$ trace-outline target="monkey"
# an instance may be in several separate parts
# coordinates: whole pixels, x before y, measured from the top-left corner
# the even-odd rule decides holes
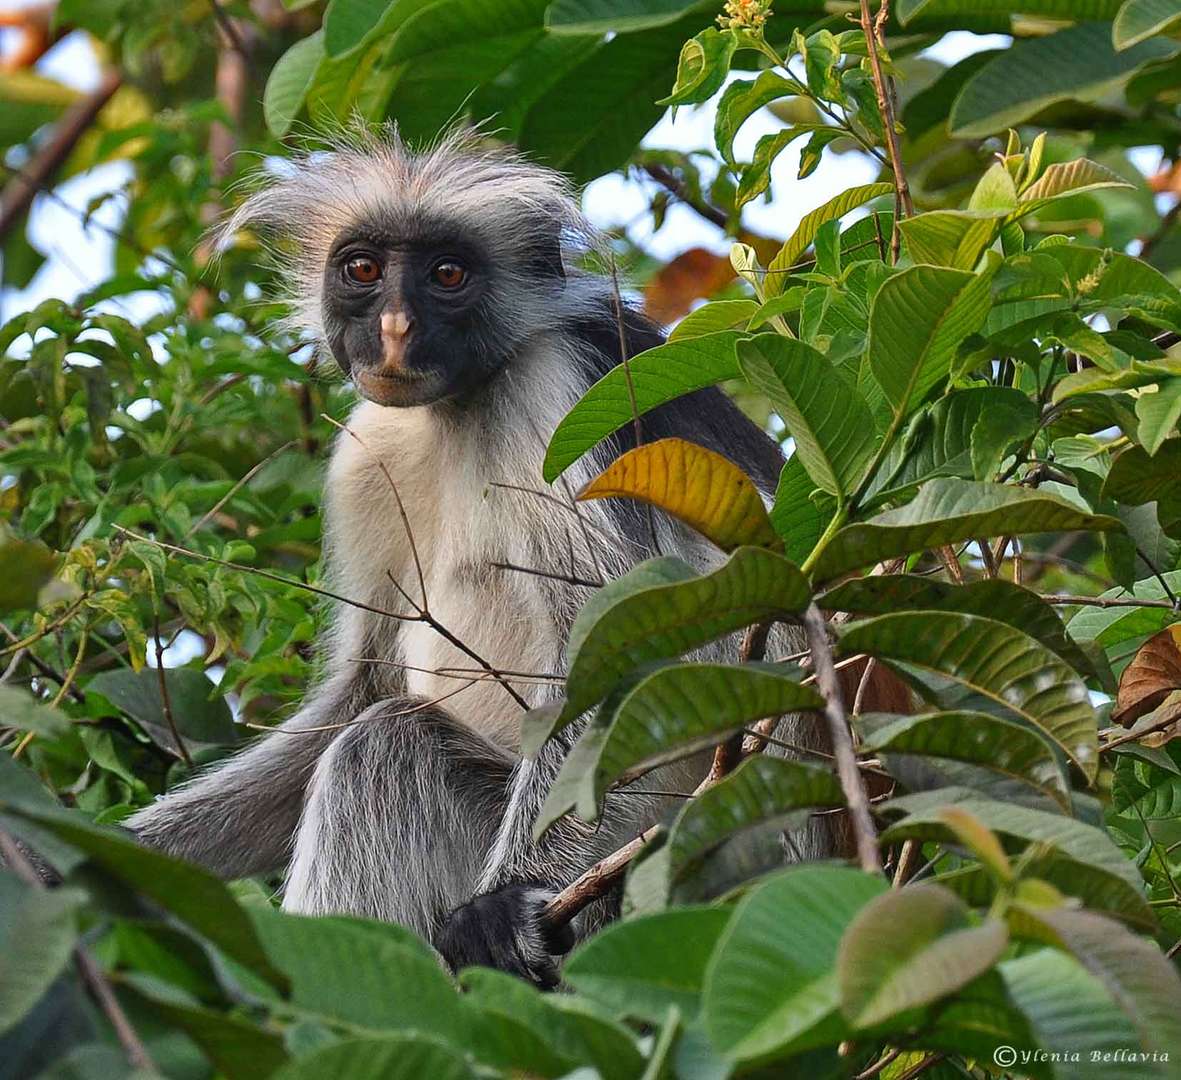
[[[325,646],[325,672],[296,713],[270,733],[136,813],[125,823],[142,841],[230,878],[286,871],[282,905],[291,913],[348,914],[400,923],[432,942],[452,968],[485,963],[552,988],[560,955],[611,913],[583,913],[570,933],[548,931],[540,913],[545,903],[592,864],[677,808],[676,798],[651,792],[609,799],[595,827],[567,816],[534,841],[533,821],[580,727],[573,724],[530,759],[519,753],[522,710],[556,698],[554,680],[488,676],[485,670],[562,675],[570,626],[594,587],[659,551],[706,571],[721,557],[706,541],[671,519],[623,499],[574,504],[568,495],[636,441],[629,425],[583,458],[554,493],[540,487],[540,461],[555,426],[591,385],[623,360],[662,343],[663,333],[620,297],[610,277],[581,268],[600,242],[562,176],[470,131],[458,131],[417,152],[389,129],[351,135],[272,174],[228,217],[224,237],[248,230],[274,238],[289,283],[291,324],[333,358],[361,398],[334,444],[324,487],[326,577],[340,602]],[[643,416],[642,437],[685,437],[741,463],[769,499],[784,461],[779,446],[719,389],[686,395]],[[662,785],[690,791],[703,774],[700,757],[665,767]],[[824,854],[824,837],[804,829],[792,846],[810,857]],[[735,659],[737,643],[725,640],[704,654]]]

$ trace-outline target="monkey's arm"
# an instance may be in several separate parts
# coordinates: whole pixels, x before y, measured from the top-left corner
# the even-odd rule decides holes
[[[199,863],[224,878],[234,878],[276,870],[288,860],[299,819],[306,785],[317,760],[343,725],[376,699],[376,692],[362,665],[351,665],[319,686],[296,714],[274,731],[259,738],[244,750],[133,815],[124,823],[145,842],[175,856]]]

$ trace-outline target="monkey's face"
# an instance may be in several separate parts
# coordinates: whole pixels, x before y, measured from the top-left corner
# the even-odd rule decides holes
[[[505,364],[514,346],[499,293],[506,271],[494,275],[488,251],[476,240],[441,227],[424,229],[420,226],[412,232],[391,227],[348,230],[339,237],[329,253],[323,281],[323,317],[327,341],[339,365],[364,397],[383,406],[416,406],[463,394],[482,384]]]

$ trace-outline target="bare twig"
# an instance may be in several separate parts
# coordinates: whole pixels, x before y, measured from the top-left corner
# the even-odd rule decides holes
[[[951,545],[944,545],[938,549],[939,556],[953,581],[958,585],[965,584],[965,577],[957,554]]]
[[[1085,606],[1101,608],[1161,608],[1173,610],[1177,607],[1174,603],[1165,599],[1128,597],[1114,597],[1110,598],[1081,596],[1062,594],[1048,594],[1042,596],[1042,600],[1052,605],[1067,606]]]
[[[895,119],[892,88],[882,69],[879,49],[884,47],[884,25],[887,15],[886,0],[882,0],[878,21],[871,16],[869,0],[860,0],[860,24],[865,35],[875,92],[885,134],[888,159],[894,175],[896,194],[896,208],[891,243],[893,258],[897,263],[901,244],[900,221],[903,215],[908,217],[914,214],[913,201],[903,166]]]
[[[916,840],[908,839],[901,846],[893,880],[893,888],[899,888],[906,884],[914,874],[916,862],[921,854],[921,846]]]
[[[157,1071],[154,1062],[117,999],[106,974],[81,943],[74,945],[75,963],[83,980],[87,985],[110,1022],[130,1064],[137,1070],[144,1070],[154,1075]],[[33,889],[44,889],[44,884],[18,844],[6,831],[0,829],[0,852],[9,868]]]
[[[593,581],[579,577],[573,574],[568,574],[521,566],[505,562],[490,562],[490,566],[497,569],[560,581],[574,586],[590,588],[600,588],[605,584],[602,580]]]
[[[40,675],[61,685],[67,685],[64,676],[36,655],[31,648],[18,644],[17,652],[22,654]],[[19,642],[17,635],[5,624],[0,621],[0,632],[12,642]],[[73,685],[69,685],[68,690],[69,696],[80,703],[85,700],[85,695]]]
[[[173,710],[165,673],[164,656],[165,647],[161,639],[161,631],[158,613],[154,618],[154,633],[157,676],[164,716],[181,758],[190,769],[193,765],[193,761],[177,727]]]
[[[266,466],[276,458],[290,448],[295,445],[295,441],[291,440],[279,447],[265,458],[257,463],[227,491],[225,495],[220,499],[194,523],[189,528],[182,537],[186,540],[196,532],[227,503]]]
[[[236,562],[221,559],[134,532],[122,526],[114,525],[115,530],[129,538],[154,545],[166,551],[247,573],[291,587],[343,603],[349,606],[388,618],[406,622],[420,621],[419,615],[391,612],[310,584],[302,581]]]
[[[825,699],[830,738],[861,865],[865,871],[881,873],[881,864],[875,829],[869,809],[869,799],[859,770],[850,730],[827,636],[827,625],[818,607],[812,602],[804,615],[804,624],[811,650],[817,685]]]
[[[622,879],[628,865],[658,831],[659,826],[652,826],[637,836],[631,841],[591,867],[547,904],[541,916],[543,922],[552,927],[563,926],[593,901],[604,895]]]

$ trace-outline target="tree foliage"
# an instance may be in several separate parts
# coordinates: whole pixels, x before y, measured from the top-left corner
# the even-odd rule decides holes
[[[212,5],[60,0],[54,24],[92,34],[114,75],[61,155],[49,160],[87,97],[27,69],[0,74],[10,191],[4,203],[4,284],[26,284],[43,259],[24,236],[19,172],[50,186],[112,160],[130,166],[114,268],[97,289],[13,315],[0,331],[0,597],[2,681],[0,1055],[18,1075],[351,1076],[1173,1076],[1181,1066],[1181,889],[1181,246],[1176,229],[1180,5],[1162,0],[900,0],[884,19],[866,2],[852,22],[809,0],[690,2],[686,0],[354,0]],[[564,965],[568,992],[546,995],[493,970],[446,974],[430,947],[396,925],[282,914],[266,881],[228,883],[139,846],[112,825],[281,715],[311,679],[320,621],[320,461],[350,392],[316,374],[308,345],[274,328],[281,309],[248,241],[211,263],[205,227],[232,200],[245,149],[280,155],[295,132],[323,132],[350,115],[397,120],[409,139],[430,138],[457,116],[494,119],[498,134],[582,182],[624,168],[654,179],[653,218],[679,199],[730,235],[732,257],[681,286],[672,338],[595,384],[555,431],[537,478],[550,483],[612,432],[673,397],[722,383],[782,435],[790,455],[769,509],[738,463],[675,439],[643,444],[615,462],[578,497],[638,498],[694,527],[721,549],[712,572],[658,558],[603,586],[576,622],[563,701],[525,718],[527,751],[588,710],[593,713],[537,821],[539,831],[567,812],[592,821],[612,789],[665,762],[716,746],[713,769],[675,818],[620,853],[625,917],[581,945]],[[770,190],[774,161],[799,139],[801,177],[835,154],[863,154],[880,174],[812,208],[784,240],[753,233],[741,209]],[[858,859],[784,868],[781,831],[816,815],[848,821]],[[640,145],[665,108],[716,103],[715,151],[690,156]],[[792,762],[758,753],[784,711],[807,711],[831,736],[832,752]],[[1014,44],[941,66],[923,51],[954,30],[1015,34]],[[771,622],[808,624],[808,656],[763,656]],[[648,276],[648,302],[671,302],[668,272],[617,236],[616,251]],[[705,642],[745,631],[743,662],[725,666],[682,659]],[[735,136],[767,107],[782,124],[740,161]],[[873,702],[884,672],[904,685],[916,707],[888,712]],[[1166,161],[1150,190],[1126,150],[1160,145]],[[27,850],[66,880],[47,892]],[[192,643],[192,660],[164,663],[176,643]]]

